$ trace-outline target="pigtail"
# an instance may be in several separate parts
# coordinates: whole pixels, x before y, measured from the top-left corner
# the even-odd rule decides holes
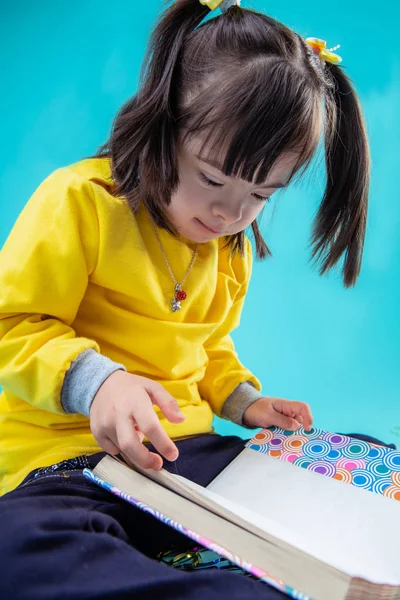
[[[272,256],[271,252],[262,236],[259,226],[257,221],[254,221],[251,225],[255,242],[256,254],[257,258],[262,260],[268,257]],[[243,247],[238,247],[239,251],[243,254],[244,250],[244,241],[242,237]]]
[[[153,31],[141,76],[141,83],[138,94],[125,104],[117,116],[114,125],[107,152],[112,160],[112,174],[117,186],[117,193],[125,198],[135,211],[139,205],[139,198],[145,201],[154,219],[169,230],[173,229],[162,210],[162,206],[170,202],[171,192],[178,186],[178,174],[175,160],[177,136],[176,114],[177,110],[177,97],[179,89],[179,59],[185,39],[200,23],[209,11],[207,7],[201,5],[198,0],[177,0],[165,12]],[[146,192],[141,193],[140,188]]]
[[[315,219],[312,238],[313,255],[321,264],[321,275],[329,270],[344,256],[343,273],[344,282],[347,287],[354,285],[360,272],[366,227],[370,170],[370,158],[364,123],[357,95],[348,77],[340,67],[327,63],[326,68],[331,77],[333,85],[327,89],[325,104],[327,115],[327,123],[325,135],[325,145],[327,180],[327,185],[322,203]]]

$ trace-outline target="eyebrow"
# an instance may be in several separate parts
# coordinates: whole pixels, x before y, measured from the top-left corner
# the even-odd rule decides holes
[[[205,163],[221,171],[222,172],[223,170],[222,165],[217,161],[212,160],[214,159],[201,157],[200,155],[196,155],[196,158]],[[288,186],[288,182],[278,182],[274,183],[271,183],[267,185],[263,184],[255,187],[261,189],[272,189],[270,188],[279,189],[285,188]]]

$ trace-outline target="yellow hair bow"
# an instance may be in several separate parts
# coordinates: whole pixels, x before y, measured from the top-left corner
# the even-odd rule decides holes
[[[334,51],[341,47],[340,45],[334,46],[336,47],[330,49],[326,49],[326,41],[316,38],[307,38],[306,42],[310,47],[313,51],[321,60],[335,64],[342,62],[342,58],[337,54],[334,53]]]
[[[215,10],[219,7],[221,7],[221,10],[225,11],[229,8],[234,5],[239,5],[240,7],[240,0],[200,0],[200,4],[201,4],[208,7],[211,11]]]

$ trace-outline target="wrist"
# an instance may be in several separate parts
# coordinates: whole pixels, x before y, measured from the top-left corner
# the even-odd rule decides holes
[[[263,426],[260,424],[261,420],[261,415],[266,414],[271,404],[272,399],[261,395],[258,399],[247,408],[243,416],[243,423],[246,427],[251,428],[257,428]]]
[[[71,414],[82,414],[89,417],[91,406],[97,393],[106,380],[115,372],[125,372],[125,367],[90,349],[84,352],[75,359],[66,374],[63,385],[61,395],[61,402],[66,413]]]
[[[244,415],[248,408],[248,407],[261,398],[261,395],[251,382],[243,382],[236,387],[235,389],[230,395],[223,406],[222,411],[222,417],[232,422],[241,426],[247,426],[244,422]]]

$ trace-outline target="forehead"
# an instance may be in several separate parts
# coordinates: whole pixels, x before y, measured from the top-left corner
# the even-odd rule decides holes
[[[223,148],[217,148],[209,143],[207,144],[201,136],[193,136],[182,142],[182,149],[189,154],[194,161],[202,160],[214,169],[223,172],[223,165],[225,160],[226,152]],[[299,158],[299,153],[294,151],[287,151],[277,158],[270,171],[264,185],[270,182],[278,182],[287,183],[290,179],[298,166]],[[254,179],[258,178],[256,172]],[[235,176],[231,179],[238,179]]]

